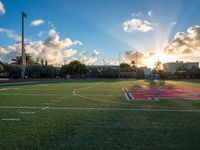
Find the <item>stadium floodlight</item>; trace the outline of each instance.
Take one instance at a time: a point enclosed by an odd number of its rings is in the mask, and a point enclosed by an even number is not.
[[[28,17],[27,16],[27,14],[23,12],[21,13],[22,15],[22,37],[21,35],[22,38],[22,42],[21,40],[22,46],[22,57],[21,72],[21,78],[24,79],[25,78],[25,74],[26,60],[25,52],[24,43],[24,18]]]

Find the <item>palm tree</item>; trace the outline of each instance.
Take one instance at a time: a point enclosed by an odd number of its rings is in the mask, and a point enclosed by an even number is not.
[[[27,54],[26,55],[26,66],[30,66],[34,64],[36,62],[32,59],[31,55]],[[12,64],[14,64],[21,65],[22,63],[22,56],[17,56],[16,58],[12,59]]]
[[[21,65],[22,61],[22,57],[20,56],[16,56],[16,58],[12,59],[12,64],[16,64]]]
[[[162,61],[161,63],[161,61],[157,61],[155,64],[155,70],[157,70],[157,71],[161,70]]]

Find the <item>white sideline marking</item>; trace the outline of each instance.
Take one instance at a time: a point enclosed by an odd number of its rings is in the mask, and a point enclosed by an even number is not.
[[[9,89],[5,88],[0,88],[0,91],[7,91]]]
[[[128,96],[127,93],[124,93],[125,97],[127,100],[127,101],[131,101],[130,100]]]
[[[158,98],[150,97],[149,96],[148,100],[155,101],[159,101],[159,99]]]
[[[11,94],[13,93],[9,94],[0,93],[0,95],[11,96],[61,96],[59,95],[71,97],[73,95],[71,94],[49,94],[51,93],[47,94],[19,94],[15,93],[17,94]]]
[[[16,85],[22,84],[26,84],[35,83],[39,83],[39,81],[34,81],[36,82],[21,82],[7,83],[1,83],[0,85],[15,85],[18,84]]]
[[[129,95],[131,98],[131,100],[135,100],[134,96],[133,95],[129,93]]]
[[[60,100],[54,100],[51,102],[55,102],[58,103],[63,101]]]
[[[18,112],[21,114],[35,114],[35,112]]]
[[[20,88],[0,88],[0,91],[4,91],[13,90],[18,90]]]
[[[143,108],[104,108],[96,107],[98,108],[87,107],[83,108],[85,107],[32,107],[24,106],[20,107],[16,106],[0,106],[0,109],[41,109],[58,110],[91,110],[108,111],[144,111],[161,112],[195,112],[200,113],[200,110],[187,110],[165,109],[159,108],[161,109],[155,109],[151,108],[153,109]]]
[[[57,100],[64,100],[66,98],[62,97],[58,97],[60,98],[57,98]]]
[[[43,110],[50,108],[48,107],[38,107],[40,108],[34,107],[36,109],[40,109],[41,108]],[[28,108],[26,109],[30,109],[32,108]]]
[[[40,84],[40,86],[49,86],[46,84]]]
[[[20,119],[10,118],[3,118],[0,120],[5,121],[20,121]]]
[[[44,105],[54,105],[54,103],[44,103]]]

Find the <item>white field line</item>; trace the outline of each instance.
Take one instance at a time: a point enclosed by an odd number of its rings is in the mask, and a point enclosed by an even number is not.
[[[6,83],[1,83],[0,86],[3,85],[17,85],[26,84],[35,83],[39,83],[39,81],[34,81],[36,82],[32,81],[34,82],[20,82]]]
[[[35,112],[18,112],[21,114],[35,114]]]
[[[52,103],[58,103],[62,102],[62,100],[52,100]]]
[[[20,121],[20,119],[12,118],[3,118],[0,120],[5,121]]]
[[[116,104],[124,105],[128,106],[126,105],[130,106],[130,104],[126,103],[128,104],[124,103],[118,102],[106,100],[99,99],[95,98],[89,97],[86,95],[82,94],[78,94],[78,90],[86,89],[89,90],[87,89],[96,88],[93,86],[85,88],[82,87],[77,89],[72,90],[74,91],[71,93],[75,96],[86,99],[92,101],[105,102],[105,103]]]
[[[59,96],[72,97],[76,95],[72,93],[73,94],[2,94],[1,92],[0,97],[1,95],[4,96]],[[117,97],[115,96],[120,97],[124,97],[120,94],[86,94],[82,93],[84,94],[80,94],[84,96],[88,96],[103,97],[101,96],[106,97]],[[58,98],[58,100],[63,100],[66,98]]]
[[[129,95],[131,98],[131,100],[135,100],[134,96],[133,95],[129,93]]]
[[[89,97],[75,93],[77,92],[75,90],[74,96],[75,96],[86,99],[92,101],[103,102],[113,104],[117,104],[129,106],[132,105],[128,103],[124,103],[112,101],[107,100],[99,99],[93,97]]]
[[[7,88],[0,88],[0,91],[7,91],[9,89]]]
[[[129,97],[128,97],[127,93],[124,93],[124,95],[128,102],[129,101],[130,101]]]
[[[76,95],[89,96],[102,97],[114,97],[118,96],[119,97],[123,97],[122,94],[84,94],[80,93],[82,94],[77,94],[75,90],[75,94],[73,90],[73,95],[76,94]]]
[[[42,91],[40,90],[45,91],[57,91],[57,89],[47,89],[41,88],[43,89],[19,89],[22,91]],[[94,88],[89,90],[94,91],[98,91],[96,90],[101,91],[108,91],[106,90],[111,91],[122,91],[120,89],[116,88],[102,89],[97,89],[94,87]],[[64,89],[60,89],[60,91],[64,91],[69,90],[69,91],[74,88],[68,87],[64,87],[67,89],[62,88]],[[83,89],[78,89],[81,90],[88,90],[88,88],[81,88]]]
[[[193,112],[200,113],[200,110],[187,110],[179,109],[181,110],[177,109],[154,109],[138,108],[102,108],[96,107],[98,108],[87,107],[83,108],[85,107],[37,107],[21,106],[22,107],[16,106],[0,106],[0,109],[40,109],[57,110],[86,110],[103,111],[143,111],[160,112]],[[6,119],[13,119],[11,118],[3,118]]]
[[[0,95],[8,96],[12,95],[10,96],[55,96],[53,95],[58,96],[74,96],[71,94],[11,94],[13,93],[8,94],[0,93]]]

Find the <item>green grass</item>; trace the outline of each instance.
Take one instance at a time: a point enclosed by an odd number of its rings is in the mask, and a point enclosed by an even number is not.
[[[0,85],[0,106],[35,107],[30,109],[26,108],[0,108],[0,119],[7,118],[17,118],[21,121],[8,121],[0,120],[0,149],[5,150],[54,150],[79,149],[85,149],[89,150],[98,149],[117,149],[121,150],[130,149],[146,149],[151,150],[160,149],[173,150],[177,149],[184,150],[200,148],[200,112],[183,112],[167,111],[163,112],[155,111],[138,111],[132,110],[126,111],[122,110],[84,109],[41,109],[46,107],[61,108],[121,108],[125,109],[134,108],[159,109],[178,110],[200,110],[200,100],[175,100],[177,99],[153,101],[128,102],[125,98],[121,89],[123,87],[161,86],[165,85],[187,87],[200,87],[200,81],[148,81],[144,80],[132,81],[104,80],[91,81],[87,80],[83,81],[61,81],[29,83],[25,84],[8,84]],[[20,112],[35,112],[35,114],[24,114]]]

